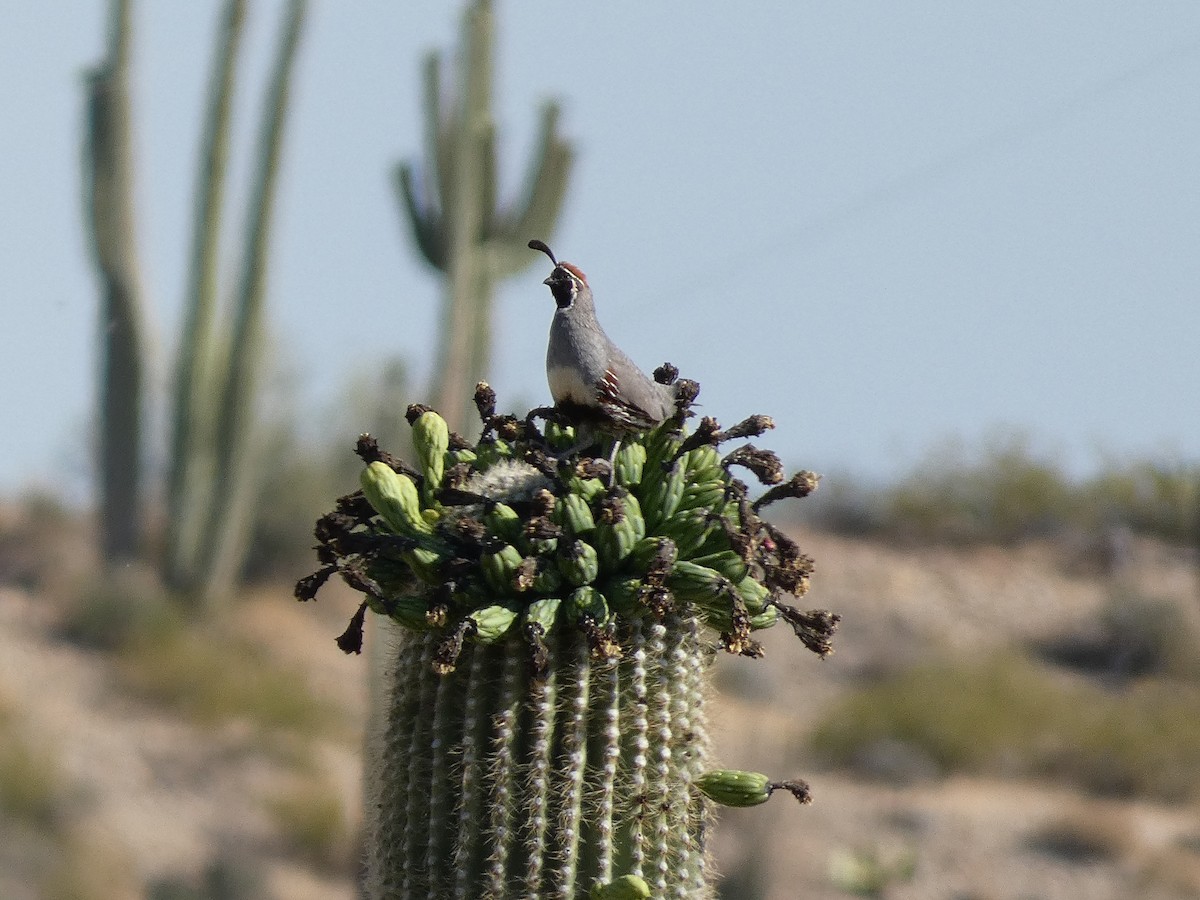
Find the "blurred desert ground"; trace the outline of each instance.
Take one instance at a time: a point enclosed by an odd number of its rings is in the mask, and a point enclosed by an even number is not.
[[[782,793],[758,809],[722,811],[714,842],[726,898],[871,897],[961,900],[1184,898],[1200,895],[1200,705],[1195,551],[1156,539],[1124,534],[1116,561],[1102,536],[1057,534],[1007,542],[920,543],[881,534],[852,535],[797,523],[796,536],[818,563],[814,587],[803,605],[833,608],[844,617],[834,656],[823,662],[802,650],[782,625],[768,633],[764,661],[718,656],[710,720],[719,764],[808,780],[816,802],[803,808]],[[360,743],[366,705],[365,658],[344,656],[333,644],[357,602],[347,588],[331,585],[313,604],[297,604],[283,578],[261,582],[217,621],[181,620],[147,574],[131,570],[108,580],[99,578],[86,522],[44,499],[4,506],[0,553],[0,897],[24,898],[353,898],[360,799]]]

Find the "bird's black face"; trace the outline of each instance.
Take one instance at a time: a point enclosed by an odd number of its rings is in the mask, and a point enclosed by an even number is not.
[[[544,282],[551,290],[552,294],[559,309],[567,309],[573,304],[580,288],[583,283],[581,279],[568,269],[566,265],[561,264],[556,266],[553,272]]]

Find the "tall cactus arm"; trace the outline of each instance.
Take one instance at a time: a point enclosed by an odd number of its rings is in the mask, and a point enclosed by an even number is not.
[[[428,188],[428,202],[439,210],[443,218],[443,228],[448,234],[452,228],[450,221],[453,216],[457,185],[455,179],[457,154],[461,129],[451,103],[445,98],[442,83],[442,56],[434,50],[426,56],[424,87],[425,132],[427,164],[424,170],[424,181]]]
[[[230,121],[239,47],[244,29],[246,0],[228,0],[223,9],[218,31],[201,152],[201,163],[196,187],[195,216],[185,320],[174,387],[174,404],[168,480],[168,509],[166,567],[167,582],[178,589],[188,588],[198,569],[204,525],[208,516],[209,486],[215,463],[213,456],[214,398],[217,388],[213,372],[219,350],[214,346],[224,188],[231,129]]]
[[[88,85],[88,115],[84,166],[85,196],[95,263],[102,282],[103,297],[100,320],[101,370],[99,388],[100,437],[98,449],[99,505],[102,551],[106,562],[114,563],[137,555],[141,535],[142,399],[145,363],[145,317],[135,229],[131,121],[128,72],[131,11],[130,0],[114,0],[110,8],[107,58],[90,73]]]
[[[204,594],[208,603],[229,594],[243,561],[254,498],[255,445],[254,416],[264,353],[267,256],[274,208],[274,200],[295,59],[308,8],[307,0],[292,0],[285,11],[286,20],[264,106],[264,115],[242,272],[238,290],[236,318],[229,344],[230,352],[216,430],[217,466],[212,509],[206,535]]]
[[[445,271],[447,264],[447,240],[443,217],[433,204],[427,191],[418,194],[414,166],[410,163],[400,163],[394,169],[394,181],[398,197],[405,211],[417,247],[430,265],[441,271]],[[429,180],[425,178],[426,186]]]
[[[536,145],[537,149],[527,173],[522,204],[513,206],[497,221],[496,234],[508,251],[497,256],[501,275],[514,274],[528,264],[528,255],[521,252],[530,236],[553,233],[562,209],[574,157],[572,146],[558,134],[560,106],[552,100],[543,106]]]
[[[557,135],[558,107],[551,105],[543,111],[540,137],[523,198],[509,207],[499,201],[496,127],[492,115],[494,36],[494,15],[491,0],[473,0],[463,19],[456,71],[458,80],[454,97],[448,99],[443,91],[441,57],[435,52],[426,58],[424,73],[425,160],[420,164],[401,164],[393,175],[397,193],[423,258],[446,276],[434,391],[439,407],[456,428],[462,422],[471,385],[487,377],[492,345],[492,300],[497,279],[524,269],[531,261],[526,247],[530,234],[550,234],[562,205],[571,161],[570,146]]]

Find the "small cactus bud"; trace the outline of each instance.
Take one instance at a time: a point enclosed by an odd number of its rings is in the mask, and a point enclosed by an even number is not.
[[[770,780],[768,776],[758,773],[726,769],[721,769],[704,773],[696,781],[696,785],[705,796],[722,805],[733,807],[747,807],[757,805],[767,801],[771,795]]]
[[[361,477],[363,492],[372,506],[394,531],[400,534],[430,534],[432,529],[421,514],[420,499],[415,485],[409,477],[396,472],[380,460],[369,464],[364,470]]]
[[[471,612],[468,617],[475,624],[474,639],[483,644],[493,643],[505,635],[517,617],[517,612],[508,606],[500,605],[492,605]]]
[[[436,412],[429,410],[421,414],[412,422],[413,442],[421,468],[426,480],[426,490],[432,491],[441,485],[444,471],[446,454],[449,447],[449,429],[445,420]]]
[[[631,874],[627,874],[605,884],[595,884],[589,892],[589,900],[646,900],[653,896],[649,885],[640,877]]]

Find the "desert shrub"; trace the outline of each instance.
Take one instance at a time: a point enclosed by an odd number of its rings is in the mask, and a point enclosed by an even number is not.
[[[929,664],[862,688],[829,710],[811,738],[812,748],[831,763],[851,768],[881,741],[900,741],[926,753],[942,771],[1060,779],[1104,795],[1146,795],[1172,800],[1200,797],[1200,717],[1194,715],[1200,701],[1198,686],[1158,679],[1144,679],[1118,691],[1065,679],[1020,657],[998,657],[982,662]]]
[[[353,872],[355,845],[352,828],[345,811],[342,792],[325,777],[314,775],[267,799],[267,806],[288,849],[293,855],[318,868],[327,870]]]
[[[149,884],[146,893],[147,900],[270,900],[274,895],[268,892],[266,873],[262,864],[240,853],[221,853],[211,861],[199,878],[182,875],[159,878]]]
[[[860,897],[879,898],[887,896],[890,886],[912,880],[916,869],[916,854],[909,850],[895,851],[886,854],[874,847],[860,848],[840,848],[832,852],[828,861],[828,874],[830,883],[845,893]]]
[[[21,718],[10,702],[0,699],[0,819],[18,821],[42,830],[50,831],[56,828],[66,794],[66,782],[51,752],[31,739],[23,725]]]
[[[78,585],[64,603],[59,628],[64,637],[82,646],[107,651],[118,650],[133,643],[146,641],[175,630],[182,624],[180,607],[172,601],[154,572],[145,566],[131,564],[101,575],[93,575]]]
[[[1177,600],[1148,596],[1126,586],[1112,589],[1098,615],[1063,634],[1054,636],[1040,643],[1036,649],[1045,658],[1062,665],[1119,679],[1134,678],[1149,675],[1164,675],[1194,680],[1200,672],[1200,633]]]
[[[146,698],[186,714],[202,724],[218,724],[232,720],[244,720],[266,727],[312,734],[326,733],[339,727],[341,719],[331,704],[314,696],[306,686],[303,675],[272,662],[262,650],[214,625],[179,627],[128,646],[120,653],[120,670],[127,685]]]
[[[42,878],[38,895],[43,900],[124,900],[137,894],[135,867],[131,855],[112,833],[78,830],[66,837],[59,849],[56,860]]]
[[[907,472],[888,485],[870,485],[844,474],[826,477],[812,500],[795,509],[805,522],[837,533],[884,537],[898,541],[953,544],[1006,543],[1061,532],[1099,535],[1116,524],[1181,545],[1200,544],[1200,464],[1174,459],[1121,461],[1108,459],[1096,475],[1083,479],[1070,477],[1053,453],[1037,449],[1026,435],[1007,435],[988,439],[976,450],[958,442],[939,445]]]
[[[1160,459],[1111,464],[1102,472],[1082,485],[1081,491],[1094,508],[1114,510],[1114,517],[1139,532],[1153,535],[1176,544],[1193,545],[1200,543],[1200,464],[1179,459]]]
[[[1029,848],[1042,854],[1075,863],[1110,862],[1117,861],[1127,856],[1135,849],[1136,839],[1128,811],[1123,809],[1103,810],[1090,805],[1082,805],[1063,812],[1040,824],[1027,835],[1025,842]]]

